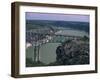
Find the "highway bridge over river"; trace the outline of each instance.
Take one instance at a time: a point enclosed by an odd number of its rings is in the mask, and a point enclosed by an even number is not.
[[[40,47],[45,44],[50,43],[60,43],[70,39],[72,40],[73,39],[79,39],[83,37],[84,36],[88,36],[88,34],[84,32],[81,31],[69,30],[64,31],[66,30],[62,31],[60,30],[55,32],[51,30],[46,30],[44,29],[43,31],[39,30],[40,31],[32,30],[26,31],[26,40],[27,38],[26,43],[26,48],[28,48],[27,45],[29,43],[32,45],[29,47],[33,46],[34,50],[34,57],[33,61],[38,62],[36,61],[40,61],[40,55],[39,57],[40,53]],[[29,41],[31,42],[28,42],[28,40],[29,38],[30,40]]]

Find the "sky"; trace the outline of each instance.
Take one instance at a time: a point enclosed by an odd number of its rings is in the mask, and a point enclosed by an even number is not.
[[[73,14],[60,14],[46,13],[36,13],[30,12],[26,12],[26,20],[49,20],[62,21],[71,21],[84,22],[89,22],[89,15],[85,15]]]

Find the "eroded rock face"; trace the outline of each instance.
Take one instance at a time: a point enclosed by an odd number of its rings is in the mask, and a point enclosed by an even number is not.
[[[89,44],[85,41],[80,41],[82,40],[78,41],[77,40],[75,41],[71,41],[67,43],[68,42],[63,43],[65,44],[61,46],[58,46],[56,52],[57,56],[56,60],[58,61],[56,62],[62,65],[69,65],[84,64],[89,64]]]

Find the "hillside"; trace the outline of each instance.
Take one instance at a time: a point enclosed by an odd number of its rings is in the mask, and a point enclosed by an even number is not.
[[[39,28],[52,27],[54,29],[58,27],[59,29],[59,27],[68,28],[79,30],[85,31],[85,32],[89,33],[89,23],[87,22],[80,22],[66,21],[55,21],[41,20],[26,20],[26,30],[35,29],[35,28]]]

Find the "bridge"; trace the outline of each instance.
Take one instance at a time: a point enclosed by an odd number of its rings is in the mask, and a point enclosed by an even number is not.
[[[75,36],[65,35],[59,34],[59,35],[54,33],[57,33],[55,32],[49,31],[45,32],[47,31],[43,32],[39,32],[35,31],[35,32],[31,30],[32,31],[27,31],[26,34],[26,39],[29,38],[30,38],[32,46],[34,46],[34,60],[35,62],[39,62],[40,58],[39,60],[39,54],[40,54],[39,50],[41,46],[47,43],[60,43],[65,41],[63,40],[66,40],[69,39],[67,40],[72,39],[70,40],[74,39],[78,39],[82,38],[79,36]],[[26,41],[27,43],[27,40]]]

